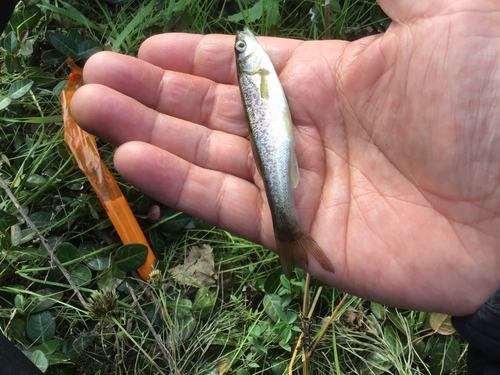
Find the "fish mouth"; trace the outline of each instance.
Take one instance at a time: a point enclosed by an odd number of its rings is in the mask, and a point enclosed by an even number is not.
[[[244,26],[242,30],[237,30],[237,37],[240,38],[243,36],[250,37],[250,38],[255,39],[255,38],[254,34],[250,31],[250,29],[245,26]]]

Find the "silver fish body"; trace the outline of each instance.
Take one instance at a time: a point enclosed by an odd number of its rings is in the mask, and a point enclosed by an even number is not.
[[[235,47],[238,79],[247,119],[254,158],[262,177],[272,216],[275,237],[284,273],[289,278],[295,265],[303,266],[308,264],[308,252],[317,259],[324,269],[333,272],[333,266],[315,241],[302,227],[295,206],[293,190],[299,183],[299,172],[294,148],[293,127],[291,116],[284,91],[270,59],[251,31],[247,28],[237,33]]]

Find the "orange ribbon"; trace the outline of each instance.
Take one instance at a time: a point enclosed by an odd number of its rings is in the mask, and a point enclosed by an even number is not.
[[[80,168],[90,182],[101,202],[120,238],[124,244],[135,243],[145,244],[148,248],[148,256],[146,262],[137,270],[144,280],[149,280],[149,275],[153,269],[155,257],[139,225],[114,178],[100,158],[97,145],[94,137],[80,128],[73,119],[70,110],[70,102],[77,89],[83,85],[82,69],[69,57],[66,61],[72,72],[68,78],[68,83],[61,93],[61,100],[64,124],[64,138],[71,150]]]

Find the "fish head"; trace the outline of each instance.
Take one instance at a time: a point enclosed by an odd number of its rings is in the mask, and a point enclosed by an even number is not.
[[[246,26],[242,31],[238,31],[236,36],[235,49],[238,69],[240,72],[244,72],[248,74],[254,74],[261,69],[261,65],[263,48],[262,47],[257,40],[255,36]]]

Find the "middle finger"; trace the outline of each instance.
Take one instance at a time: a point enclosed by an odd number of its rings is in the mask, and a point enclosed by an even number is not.
[[[225,172],[247,180],[252,180],[255,170],[249,141],[245,138],[217,130],[213,130],[185,120],[167,115],[148,107],[132,98],[103,85],[91,84],[84,86],[77,91],[72,99],[71,110],[76,122],[87,131],[118,146],[127,142],[136,141],[146,142],[166,150],[194,164],[204,168]]]

